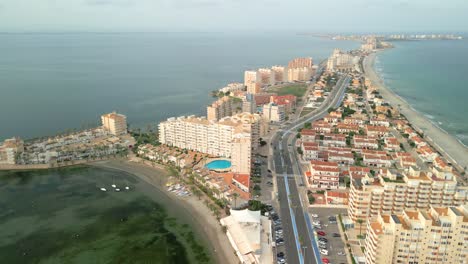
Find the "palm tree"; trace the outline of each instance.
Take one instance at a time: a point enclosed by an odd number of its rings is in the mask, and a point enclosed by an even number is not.
[[[359,218],[356,222],[359,224],[359,234],[361,237],[362,225],[364,222],[364,220],[360,219]]]
[[[236,192],[233,193],[234,202],[235,206],[234,204],[234,208],[237,208],[237,199],[240,195]]]

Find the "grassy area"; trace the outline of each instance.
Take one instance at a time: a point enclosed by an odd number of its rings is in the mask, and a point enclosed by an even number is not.
[[[301,117],[309,113],[310,113],[315,109],[308,108],[304,110],[303,110],[300,115]]]
[[[303,84],[291,84],[277,89],[276,91],[278,95],[288,95],[288,94],[297,96],[298,97],[302,97],[305,93],[307,89],[307,85]]]

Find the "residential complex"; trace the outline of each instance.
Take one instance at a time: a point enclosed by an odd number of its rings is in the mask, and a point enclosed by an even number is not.
[[[117,136],[126,134],[127,132],[127,125],[126,116],[115,112],[111,112],[113,113],[106,114],[101,116],[102,124],[103,128],[107,131],[108,131],[113,135]]]
[[[404,210],[397,214],[378,215],[376,219],[372,220],[367,223],[367,228],[365,244],[365,264],[372,264],[405,263],[423,263],[428,264],[451,263],[464,264],[468,263],[468,206],[466,205],[456,207],[448,206],[439,207],[435,206],[426,209],[414,210]]]
[[[159,139],[160,143],[184,149],[194,150],[216,156],[225,157],[231,157],[232,153],[232,143],[236,134],[245,133],[251,134],[252,146],[254,149],[258,144],[258,139],[265,130],[266,125],[263,119],[257,114],[242,113],[231,117],[225,117],[218,121],[210,120],[202,117],[190,116],[186,117],[170,118],[166,121],[159,124]]]
[[[400,213],[404,210],[428,209],[430,206],[441,207],[445,207],[462,205],[468,202],[468,187],[458,186],[454,174],[434,168],[431,172],[415,170],[411,167],[403,171],[393,171],[385,169],[380,170],[375,177],[367,176],[360,178],[352,179],[350,192],[348,212],[349,217],[354,221],[358,219],[366,220],[380,214],[393,214]]]

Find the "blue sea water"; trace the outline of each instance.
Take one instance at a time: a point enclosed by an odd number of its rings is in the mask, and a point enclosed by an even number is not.
[[[386,85],[411,104],[413,108],[422,113],[435,124],[456,137],[464,144],[468,146],[468,39],[453,41],[438,40],[424,41],[407,41],[393,42],[395,48],[387,50],[379,54],[376,61],[376,67]]]
[[[293,34],[157,33],[123,33],[119,34],[0,34],[0,139],[15,136],[27,138],[50,135],[73,128],[78,129],[97,125],[101,114],[115,110],[127,115],[130,126],[146,127],[147,123],[154,126],[160,121],[172,116],[191,114],[204,114],[206,104],[213,100],[208,93],[230,82],[243,81],[243,70],[277,64],[286,64],[290,59],[300,56],[311,56],[317,61],[326,59],[335,47],[349,50],[360,46],[357,42],[337,41]]]

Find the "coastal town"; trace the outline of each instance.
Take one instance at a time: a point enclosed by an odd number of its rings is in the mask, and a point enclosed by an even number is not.
[[[101,126],[67,134],[25,141],[17,137],[5,140],[0,147],[0,170],[46,169],[116,159],[169,170],[172,176],[165,179],[167,191],[182,199],[197,197],[196,202],[204,203],[216,221],[219,231],[229,240],[231,252],[224,252],[227,263],[359,263],[374,264],[397,263],[467,263],[468,217],[468,188],[466,174],[466,156],[445,152],[442,144],[432,135],[438,128],[426,132],[414,123],[410,112],[393,98],[379,80],[372,67],[375,54],[391,46],[388,39],[457,39],[454,35],[408,36],[396,35],[384,36],[359,36],[361,48],[350,51],[335,49],[326,61],[316,62],[310,57],[294,58],[286,64],[246,70],[243,83],[231,83],[213,92],[214,101],[206,107],[206,116],[192,115],[173,117],[159,123],[157,131],[129,131],[125,114],[113,112],[101,116]]]

